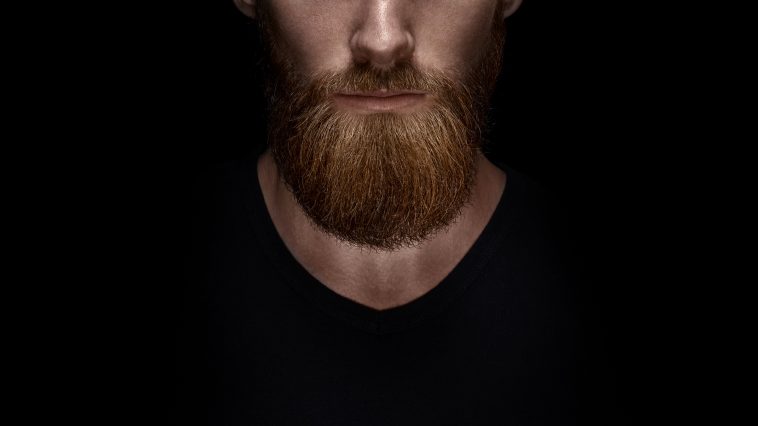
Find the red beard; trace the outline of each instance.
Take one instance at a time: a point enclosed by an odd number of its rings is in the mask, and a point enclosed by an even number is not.
[[[469,200],[475,182],[477,157],[483,143],[483,132],[487,127],[487,108],[500,68],[504,30],[502,20],[496,20],[488,48],[479,63],[465,71],[462,78],[453,78],[435,70],[421,71],[411,63],[404,62],[387,71],[376,69],[369,64],[352,66],[346,72],[321,74],[310,78],[299,75],[274,42],[264,11],[259,11],[259,21],[268,55],[267,96],[270,108],[268,141],[280,175],[305,213],[318,228],[344,242],[371,248],[389,250],[416,245],[453,223]],[[329,98],[335,92],[371,92],[383,88],[394,90],[420,90],[432,95],[430,105],[406,114],[387,112],[368,114],[356,114],[337,109]]]

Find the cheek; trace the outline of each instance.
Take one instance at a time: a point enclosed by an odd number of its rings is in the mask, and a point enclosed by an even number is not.
[[[339,13],[326,13],[324,7],[317,1],[311,0],[307,3],[287,1],[279,3],[276,20],[278,22],[277,37],[280,42],[282,53],[288,57],[298,69],[307,74],[311,75],[317,72],[340,69],[350,60],[351,54],[349,47],[350,30],[348,11],[343,11]]]
[[[278,28],[274,28],[284,55],[302,72],[309,75],[319,72],[343,69],[352,59],[350,40],[360,16],[361,2],[341,2],[339,8],[327,7],[324,0],[282,0],[272,3],[272,14]],[[415,56],[419,66],[448,71],[458,75],[465,67],[479,59],[489,39],[496,2],[491,0],[452,0],[439,3],[435,0],[419,0],[412,12],[410,23],[415,39]]]
[[[494,2],[476,2],[472,0],[471,3],[476,3],[480,5],[474,8],[472,4],[461,2],[452,3],[451,7],[443,11],[436,11],[432,9],[426,13],[416,30],[417,44],[417,55],[419,62],[429,67],[459,72],[471,64],[476,63],[488,45],[491,33],[495,6]]]

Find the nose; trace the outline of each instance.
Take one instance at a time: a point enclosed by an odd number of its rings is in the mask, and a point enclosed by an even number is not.
[[[362,7],[360,23],[352,37],[350,44],[354,59],[358,63],[371,62],[376,68],[387,69],[391,68],[397,63],[409,60],[413,54],[415,41],[410,31],[407,6],[410,2],[406,0],[366,0]]]

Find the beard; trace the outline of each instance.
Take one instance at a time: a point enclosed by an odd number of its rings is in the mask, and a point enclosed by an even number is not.
[[[438,70],[422,70],[411,62],[402,62],[388,70],[377,69],[369,64],[354,64],[345,71],[322,73],[309,77],[299,73],[276,43],[265,10],[259,9],[258,16],[265,57],[265,89],[268,106],[268,144],[281,178],[305,214],[317,228],[345,243],[359,247],[389,251],[418,245],[454,223],[470,200],[476,177],[478,156],[484,142],[489,101],[500,70],[504,32],[503,19],[495,19],[488,46],[479,61],[455,77]],[[431,95],[422,107],[407,113],[386,112],[359,114],[337,109],[330,97],[337,92],[372,92],[383,88],[390,90],[421,90]]]

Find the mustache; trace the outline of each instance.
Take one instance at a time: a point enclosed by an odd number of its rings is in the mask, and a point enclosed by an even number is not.
[[[403,62],[390,69],[377,68],[368,63],[354,64],[345,70],[338,72],[323,72],[307,80],[303,78],[298,80],[307,81],[306,86],[299,89],[317,98],[324,99],[336,93],[371,92],[382,90],[393,91],[421,91],[433,94],[439,94],[448,91],[457,86],[454,80],[440,71],[421,71],[410,62]]]

